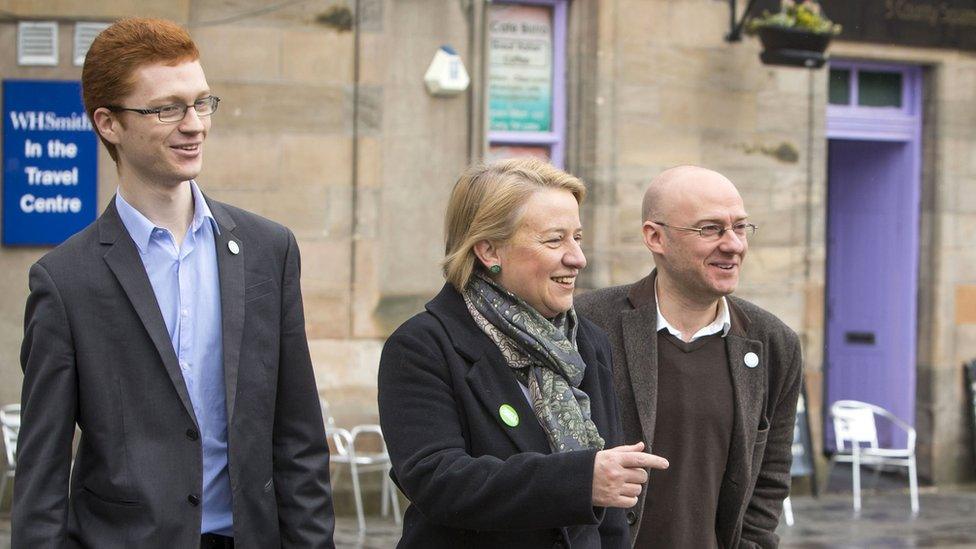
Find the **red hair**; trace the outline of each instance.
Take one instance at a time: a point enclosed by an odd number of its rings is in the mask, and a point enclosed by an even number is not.
[[[133,74],[141,66],[160,63],[174,65],[199,59],[199,51],[186,29],[170,21],[150,18],[124,18],[111,25],[96,37],[87,53],[82,71],[82,94],[86,111],[94,126],[93,112],[98,108],[116,104],[133,90],[134,85]],[[118,161],[116,148],[99,135],[114,161]]]

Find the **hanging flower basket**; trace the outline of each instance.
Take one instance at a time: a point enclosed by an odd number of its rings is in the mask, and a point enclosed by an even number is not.
[[[763,47],[760,58],[764,64],[772,65],[795,66],[811,68],[820,68],[825,64],[829,57],[826,52],[832,38],[832,34],[811,32],[806,30],[791,28],[771,26],[764,26],[756,30]]]
[[[758,35],[763,46],[760,58],[764,64],[816,68],[822,67],[828,59],[826,51],[832,38],[841,32],[841,27],[828,19],[822,12],[820,5],[814,0],[805,0],[798,2],[791,0],[782,0],[781,10],[776,13],[764,12],[762,16],[751,20],[746,28],[747,33]]]

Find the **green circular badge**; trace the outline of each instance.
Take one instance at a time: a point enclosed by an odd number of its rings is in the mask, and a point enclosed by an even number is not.
[[[502,404],[499,409],[499,416],[505,424],[511,427],[517,427],[519,424],[519,417],[517,412],[510,404]]]

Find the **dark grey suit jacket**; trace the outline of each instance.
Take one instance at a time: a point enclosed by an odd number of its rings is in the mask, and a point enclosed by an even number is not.
[[[98,220],[40,259],[31,269],[21,361],[25,372],[17,475],[12,518],[12,547],[187,548],[199,546],[201,519],[202,449],[197,422],[168,332],[137,249],[119,217],[113,201]],[[236,546],[241,548],[298,547],[332,547],[333,520],[328,469],[328,452],[306,338],[300,287],[300,257],[294,237],[286,228],[242,210],[207,199],[221,233],[215,236],[221,299],[223,355],[228,423],[228,458]],[[72,440],[76,422],[82,433],[70,478]],[[228,242],[237,242],[239,253],[230,253]]]
[[[793,426],[802,373],[802,358],[798,336],[771,313],[740,299],[731,296],[728,300],[732,322],[726,343],[734,395],[733,428],[725,476],[720,490],[715,530],[723,547],[777,547],[778,537],[774,534],[784,499],[789,493]],[[657,365],[656,306],[653,273],[637,283],[589,292],[576,298],[576,311],[608,332],[613,352],[615,386],[620,402],[625,441],[643,440],[653,454],[657,393]],[[651,484],[643,490],[637,505],[628,511],[632,542],[636,538],[647,491],[655,489]],[[760,360],[758,368],[747,368],[742,359],[749,351],[757,354]]]

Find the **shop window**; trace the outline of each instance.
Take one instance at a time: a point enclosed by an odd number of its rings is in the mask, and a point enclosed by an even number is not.
[[[829,72],[828,83],[828,102],[831,107],[878,109],[883,109],[887,112],[904,112],[906,103],[906,73],[904,68],[871,63],[856,64],[848,61],[841,61],[833,64]]]
[[[487,94],[488,160],[522,156],[542,157],[561,167],[564,161],[566,0],[524,0],[508,2],[494,2],[489,6],[487,16]]]
[[[829,75],[829,103],[835,105],[850,105],[850,83],[851,71],[848,69],[831,69]]]
[[[858,75],[858,105],[872,107],[889,107],[900,108],[902,97],[902,74],[897,72],[860,71]]]

